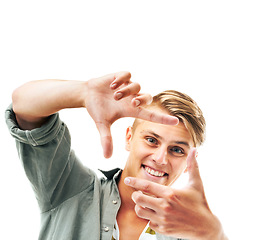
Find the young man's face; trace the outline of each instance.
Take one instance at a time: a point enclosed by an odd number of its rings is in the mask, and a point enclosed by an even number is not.
[[[186,169],[186,159],[190,149],[193,147],[193,141],[189,132],[183,123],[173,126],[159,124],[147,121],[140,120],[134,131],[132,131],[132,127],[128,128],[126,136],[126,148],[130,153],[125,168],[126,176],[136,177],[158,183],[164,185],[171,185],[180,175]],[[155,106],[155,110],[165,113],[167,112]],[[151,110],[154,110],[153,106]]]

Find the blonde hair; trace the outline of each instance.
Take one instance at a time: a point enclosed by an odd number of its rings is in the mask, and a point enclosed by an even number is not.
[[[205,119],[201,110],[197,104],[192,98],[185,94],[174,90],[168,90],[160,93],[153,97],[153,101],[149,106],[158,106],[168,111],[170,115],[177,117],[185,126],[188,130],[193,140],[195,147],[200,145],[204,142],[205,138],[205,130],[206,124]],[[134,123],[135,128],[136,123]]]

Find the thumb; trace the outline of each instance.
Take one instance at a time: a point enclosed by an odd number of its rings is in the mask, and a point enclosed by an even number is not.
[[[96,126],[98,130],[100,135],[101,143],[103,150],[103,154],[105,158],[110,158],[112,155],[113,149],[113,145],[111,133],[110,127],[112,126],[108,123],[104,124],[106,123],[100,122],[96,122]]]
[[[198,190],[203,190],[203,186],[202,181],[200,175],[198,164],[196,158],[197,150],[198,149],[195,148],[191,149],[187,158],[187,170],[189,178],[189,185],[193,187]]]

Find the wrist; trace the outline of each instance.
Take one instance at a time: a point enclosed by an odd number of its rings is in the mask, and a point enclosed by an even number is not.
[[[80,87],[80,101],[79,99],[80,103],[79,102],[80,106],[85,108],[86,106],[86,102],[89,95],[89,81],[83,81],[85,82],[80,82],[81,86]]]
[[[215,226],[214,230],[209,238],[205,238],[207,239],[216,240],[228,240],[228,239],[225,235],[220,221],[219,220],[216,216],[214,216],[215,220]]]
[[[63,92],[61,92],[61,98],[60,105],[61,103],[60,109],[69,108],[80,108],[85,107],[85,103],[88,92],[87,82],[85,81],[66,81],[67,85],[63,86],[65,87]]]

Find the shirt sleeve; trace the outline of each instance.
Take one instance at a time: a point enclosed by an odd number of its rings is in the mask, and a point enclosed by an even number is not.
[[[63,202],[81,192],[93,183],[96,176],[92,171],[82,165],[71,148],[71,140],[69,131],[67,127],[60,119],[58,113],[51,116],[47,122],[42,127],[31,130],[21,130],[18,125],[11,104],[6,111],[5,116],[7,125],[11,134],[16,139],[16,146],[20,160],[21,160],[26,174],[31,184],[36,196],[41,211],[44,212],[56,207]]]

